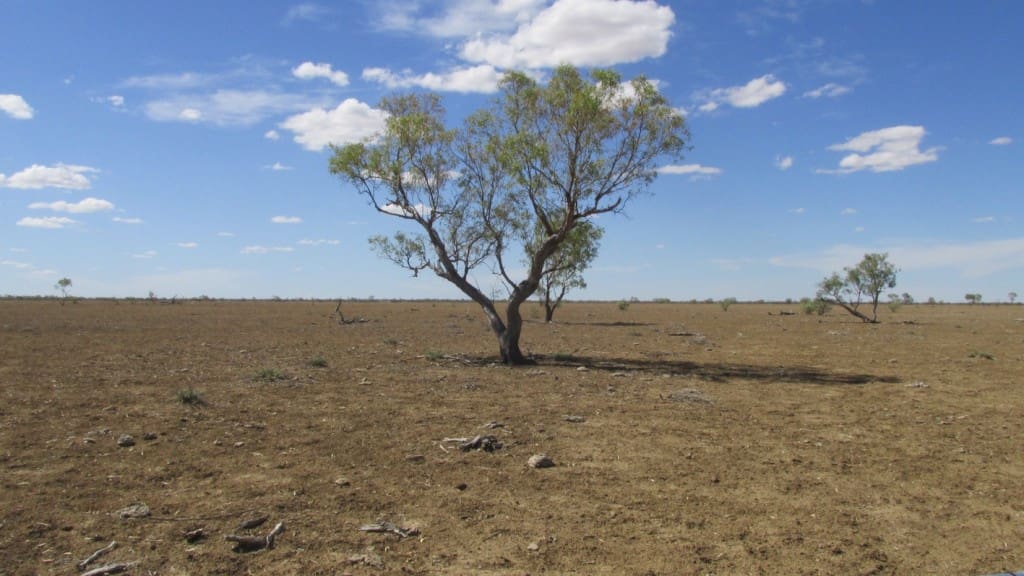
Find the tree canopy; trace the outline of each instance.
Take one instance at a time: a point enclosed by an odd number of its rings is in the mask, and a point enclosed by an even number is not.
[[[861,262],[854,267],[845,268],[843,277],[836,272],[825,278],[819,285],[818,298],[829,303],[838,305],[851,314],[868,323],[877,323],[877,308],[882,291],[895,287],[898,268],[888,261],[888,253],[870,253],[865,255]],[[872,308],[870,315],[860,312],[859,308],[866,297]]]
[[[597,215],[620,212],[655,180],[657,162],[680,157],[690,140],[684,119],[644,76],[625,83],[613,70],[593,70],[589,78],[572,66],[561,66],[544,85],[521,71],[507,73],[501,83],[499,96],[489,106],[471,113],[459,128],[446,128],[442,103],[438,95],[426,93],[403,94],[384,98],[379,106],[387,115],[385,132],[373,140],[334,148],[329,170],[363,194],[378,212],[409,222],[412,229],[370,238],[378,254],[415,274],[427,270],[448,281],[481,306],[498,340],[503,362],[525,363],[519,344],[522,324],[520,305],[536,292],[543,279],[559,271],[556,255],[578,227]],[[494,302],[475,281],[474,271],[487,268],[506,289],[508,296],[504,317],[498,313]]]

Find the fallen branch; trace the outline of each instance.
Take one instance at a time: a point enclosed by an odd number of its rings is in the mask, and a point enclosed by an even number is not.
[[[276,536],[284,531],[284,523],[280,522],[264,537],[257,537],[230,535],[224,536],[227,541],[235,542],[234,552],[253,552],[265,549],[272,549],[274,545]]]
[[[381,522],[363,525],[359,527],[360,531],[368,532],[389,533],[395,534],[402,538],[418,535],[421,532],[416,528],[404,528],[397,526],[392,523],[384,521],[386,522]]]
[[[457,442],[460,451],[481,450],[492,452],[503,447],[502,443],[493,435],[478,435],[472,438],[463,437],[453,438],[444,438],[441,443]]]
[[[93,563],[101,557],[114,549],[117,545],[116,541],[112,541],[109,545],[97,550],[88,557],[77,564],[79,571],[85,570],[88,565]]]
[[[132,562],[133,563],[119,563],[102,566],[81,574],[81,576],[104,576],[112,574],[117,574],[125,572],[136,563]]]

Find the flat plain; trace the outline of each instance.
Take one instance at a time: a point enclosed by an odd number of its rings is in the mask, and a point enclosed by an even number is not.
[[[511,368],[496,363],[497,345],[476,305],[459,301],[342,302],[347,325],[332,315],[336,302],[202,301],[198,302],[8,300],[0,304],[0,574],[77,574],[76,564],[115,540],[118,545],[88,567],[131,562],[128,574],[985,574],[1024,569],[1024,307],[1007,305],[915,305],[880,312],[881,324],[867,325],[836,309],[822,317],[798,314],[798,305],[635,303],[621,311],[615,303],[569,303],[546,325],[536,304],[528,307],[522,347],[538,364]],[[285,526],[272,549],[236,553],[225,535],[264,536],[279,522]],[[460,450],[458,440],[479,437],[494,450]],[[530,468],[527,459],[543,452],[555,462],[551,468]],[[263,525],[242,529],[241,522],[263,517]],[[395,532],[360,531],[374,523]]]

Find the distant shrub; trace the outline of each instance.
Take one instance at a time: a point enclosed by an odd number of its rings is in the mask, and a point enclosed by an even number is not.
[[[442,352],[432,350],[425,353],[425,359],[432,361],[440,361],[444,356]]]
[[[897,312],[902,306],[903,302],[900,295],[894,293],[888,295],[889,300],[888,304],[888,308],[893,312]]]
[[[258,371],[256,375],[257,380],[265,382],[273,382],[286,379],[286,376],[278,370],[271,368],[265,368]]]
[[[309,361],[309,366],[319,368],[327,368],[328,364],[327,360],[320,356],[314,358]]]
[[[200,406],[206,404],[198,392],[190,387],[187,389],[179,390],[176,396],[179,403],[191,406]]]
[[[728,311],[729,307],[737,302],[737,299],[733,297],[729,297],[720,301],[720,305],[723,311]]]
[[[828,312],[831,306],[828,302],[820,299],[813,299],[804,297],[806,298],[801,299],[800,303],[803,313],[808,315],[815,314],[821,316]]]
[[[672,302],[670,298],[658,297],[660,298],[654,298],[653,297],[652,302],[656,303],[665,304],[670,303]]]
[[[624,311],[628,310],[630,306],[630,302],[625,300],[622,300],[618,302],[617,306],[620,311]]]

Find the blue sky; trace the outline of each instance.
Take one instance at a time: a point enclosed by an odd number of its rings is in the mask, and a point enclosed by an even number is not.
[[[708,0],[693,1],[559,0],[351,1],[311,3],[182,0],[173,2],[4,0],[0,12],[0,294],[55,294],[56,279],[70,277],[81,296],[344,297],[451,298],[461,294],[438,278],[415,277],[372,254],[366,239],[398,226],[327,171],[328,143],[342,144],[370,136],[380,126],[379,99],[395,91],[432,90],[443,95],[453,125],[466,113],[487,103],[503,70],[524,69],[542,76],[558,63],[614,67],[626,77],[645,74],[687,115],[695,148],[681,161],[663,165],[650,194],[632,203],[624,217],[607,217],[600,255],[586,275],[589,287],[575,298],[780,299],[813,295],[817,281],[870,252],[886,251],[902,270],[896,292],[960,302],[967,291],[996,302],[1024,289],[1024,113],[1024,33],[1024,3],[1014,1]],[[489,287],[493,280],[483,270],[477,282]]]

